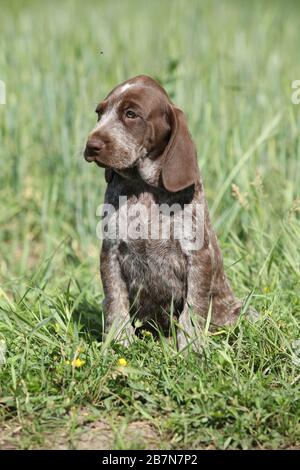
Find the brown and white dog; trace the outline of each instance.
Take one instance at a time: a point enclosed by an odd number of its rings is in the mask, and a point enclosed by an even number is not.
[[[222,257],[215,234],[210,221],[203,186],[198,167],[196,149],[189,132],[185,116],[170,100],[164,89],[152,78],[141,75],[124,82],[112,90],[96,109],[99,119],[88,138],[84,154],[86,161],[93,161],[105,169],[105,176],[108,184],[104,202],[111,204],[118,213],[120,209],[119,196],[126,196],[130,207],[142,202],[150,214],[151,207],[163,204],[184,206],[189,204],[193,209],[197,203],[203,208],[203,238],[201,246],[196,249],[187,249],[181,241],[172,237],[165,239],[108,238],[103,240],[100,266],[105,298],[104,304],[106,320],[105,326],[106,332],[115,324],[117,337],[126,342],[131,339],[134,333],[133,319],[139,319],[143,324],[143,328],[151,327],[153,321],[167,333],[169,326],[170,310],[177,321],[177,341],[179,350],[195,340],[195,317],[199,326],[203,325],[209,313],[212,325],[229,325],[237,321],[243,303],[235,298],[224,272]]]

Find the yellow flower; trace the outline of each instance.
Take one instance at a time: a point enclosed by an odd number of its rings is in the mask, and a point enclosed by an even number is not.
[[[263,288],[264,293],[266,294],[270,292],[270,288],[266,286],[266,287]]]
[[[85,363],[85,361],[80,359],[81,358],[76,358],[78,359],[74,359],[72,362],[72,366],[76,368],[78,368],[82,367]]]
[[[143,333],[144,336],[147,337],[151,337],[152,335],[152,333],[150,331],[146,330],[144,330]]]
[[[119,358],[118,361],[118,365],[122,367],[126,367],[127,366],[127,362],[125,358]]]
[[[67,360],[65,362],[65,364],[68,365],[72,365],[72,367],[77,368],[78,368],[82,367],[85,363],[85,361],[80,359],[81,358],[79,358],[72,360],[73,361]]]

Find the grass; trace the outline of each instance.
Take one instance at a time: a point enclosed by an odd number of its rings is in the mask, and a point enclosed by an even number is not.
[[[107,422],[112,432],[109,446],[120,449],[150,446],[149,440],[131,436],[127,430],[130,422],[149,425],[157,438],[155,446],[166,448],[260,448],[299,447],[300,443],[300,297],[300,195],[300,107],[291,103],[291,82],[299,78],[299,4],[295,2],[229,2],[176,1],[56,1],[48,2],[3,0],[1,4],[0,75],[7,87],[7,105],[0,105],[0,338],[7,346],[6,363],[0,366],[0,446],[23,448],[64,446],[75,447],[80,431],[89,429],[99,422]],[[86,136],[95,122],[94,109],[97,103],[116,83],[141,72],[159,78],[178,105],[185,110],[196,145],[208,201],[221,244],[228,273],[236,294],[242,298],[251,297],[251,304],[261,312],[260,320],[252,325],[242,319],[236,327],[205,335],[205,347],[202,357],[192,353],[185,357],[178,355],[171,342],[155,342],[151,336],[137,339],[129,349],[100,341],[102,292],[98,272],[99,241],[96,236],[96,208],[102,201],[105,185],[102,170],[84,163],[81,152]],[[86,362],[76,369],[71,363],[76,357]],[[123,356],[128,366],[120,367],[117,360]]]

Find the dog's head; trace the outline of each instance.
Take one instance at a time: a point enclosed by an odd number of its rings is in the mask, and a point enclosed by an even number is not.
[[[99,166],[121,172],[130,168],[137,167],[142,178],[151,183],[151,178],[163,185],[166,190],[173,192],[181,190],[195,183],[198,177],[196,152],[194,144],[189,133],[184,113],[173,105],[164,89],[154,80],[146,76],[138,76],[125,82],[113,89],[105,99],[97,106],[98,122],[88,138],[84,154],[86,161],[95,161]]]

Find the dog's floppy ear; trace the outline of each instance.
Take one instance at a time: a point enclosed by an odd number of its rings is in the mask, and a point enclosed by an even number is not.
[[[170,107],[171,137],[164,151],[163,157],[162,176],[163,185],[167,191],[176,192],[186,188],[195,183],[199,177],[197,162],[197,155],[195,146],[190,135],[184,113],[179,109],[171,105]]]

